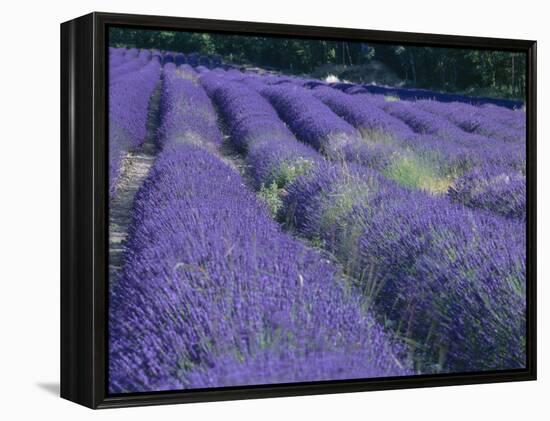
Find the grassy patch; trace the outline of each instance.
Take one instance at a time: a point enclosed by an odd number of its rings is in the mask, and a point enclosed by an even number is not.
[[[305,173],[313,167],[313,162],[304,158],[300,157],[293,161],[288,162],[283,162],[280,166],[273,171],[273,182],[280,188],[284,188],[288,184],[295,180],[296,178]]]
[[[275,217],[277,216],[278,212],[282,205],[282,200],[280,196],[280,190],[276,182],[274,182],[270,185],[266,187],[263,183],[258,194],[261,200],[263,200],[267,205],[272,215]]]
[[[335,185],[326,195],[322,209],[322,222],[321,226],[325,227],[336,224],[342,221],[347,214],[352,210],[354,206],[362,205],[366,205],[374,188],[369,182],[359,179],[346,171],[346,174],[342,177],[342,181]]]
[[[442,194],[447,191],[452,182],[451,178],[439,175],[431,163],[417,158],[413,156],[404,156],[394,161],[384,172],[387,177],[394,180],[405,187],[424,190],[436,194]]]
[[[362,139],[368,143],[377,144],[382,144],[399,146],[394,136],[386,132],[379,130],[360,127],[359,129]]]
[[[384,170],[384,175],[404,186],[413,189],[421,189],[436,194],[441,194],[446,193],[453,180],[462,172],[457,169],[447,170],[444,176],[434,163],[441,159],[435,154],[428,156],[419,156],[409,149],[404,147],[390,134],[377,130],[372,130],[364,128],[359,128],[360,132],[364,141],[368,144],[382,144],[395,147],[395,153],[392,158],[395,160]]]
[[[356,207],[366,206],[371,195],[373,187],[364,182],[359,182],[351,178],[340,184],[327,195],[321,209],[320,231],[319,235],[325,237],[324,241],[330,243],[329,248],[338,258],[343,263],[345,271],[353,273],[360,257],[357,254],[357,240],[363,230],[359,218],[354,218],[353,212]]]

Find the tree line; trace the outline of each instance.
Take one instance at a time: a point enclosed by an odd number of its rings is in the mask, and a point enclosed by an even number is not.
[[[310,74],[320,67],[330,65],[348,68],[357,68],[375,62],[380,63],[399,78],[402,86],[430,89],[434,90],[524,100],[526,85],[526,54],[501,51],[368,43],[270,37],[247,36],[210,33],[161,31],[121,28],[111,28],[109,35],[109,45],[113,46],[156,49],[183,52],[195,52],[207,55],[218,55],[229,62],[255,65],[294,74]]]

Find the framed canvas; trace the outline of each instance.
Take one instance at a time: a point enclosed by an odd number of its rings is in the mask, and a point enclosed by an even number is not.
[[[93,13],[61,24],[61,397],[92,408],[97,408],[529,380],[536,379],[536,43],[532,41],[103,13]]]

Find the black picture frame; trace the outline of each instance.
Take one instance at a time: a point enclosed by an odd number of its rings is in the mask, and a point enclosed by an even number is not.
[[[536,106],[536,42],[532,41],[338,28],[122,14],[95,12],[61,24],[61,397],[91,408],[101,408],[319,394],[531,380],[536,380]],[[138,28],[199,31],[356,41],[361,41],[514,51],[527,53],[527,368],[520,370],[459,374],[420,375],[409,377],[236,387],[202,390],[201,389],[108,396],[106,384],[106,360],[107,354],[106,327],[108,267],[108,223],[106,87],[106,39],[107,29],[112,25]]]

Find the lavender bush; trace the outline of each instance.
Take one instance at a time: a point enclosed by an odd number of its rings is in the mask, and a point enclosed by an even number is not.
[[[524,141],[525,137],[525,115],[520,111],[511,112],[513,116],[521,116],[523,122],[515,126],[509,127],[504,123],[511,120],[507,118],[502,120],[491,114],[492,108],[486,109],[481,109],[468,104],[453,102],[455,103],[442,104],[435,101],[419,101],[415,103],[416,107],[427,111],[439,116],[442,116],[450,121],[466,132],[478,134],[493,138],[500,140],[512,142],[517,141]],[[500,109],[500,113],[504,112]],[[507,110],[505,113],[509,115]]]
[[[424,193],[404,189],[373,172],[360,167],[341,168],[330,165],[296,181],[290,188],[283,205],[287,222],[302,235],[328,250],[342,262],[346,271],[356,279],[367,298],[399,333],[415,342],[421,371],[477,371],[509,366],[520,367],[524,353],[525,297],[525,268],[524,225],[510,222],[491,215],[472,211]],[[493,310],[495,305],[507,306],[508,317]],[[493,359],[486,358],[483,353],[492,346],[495,354]],[[505,301],[497,304],[487,297]],[[462,340],[449,341],[451,336]]]
[[[231,136],[231,142],[246,154],[246,161],[249,167],[257,189],[263,186],[269,186],[274,183],[281,189],[300,175],[306,172],[322,158],[311,148],[298,142],[293,134],[279,118],[276,112],[266,99],[247,86],[230,81],[225,83],[219,75],[205,75],[201,79],[217,106]]]
[[[307,90],[292,84],[279,85],[275,84],[261,90],[262,95],[269,100],[281,117],[301,140],[309,144],[317,150],[321,150],[328,155],[337,154],[344,145],[356,141],[360,136],[356,129],[333,113],[327,106],[317,99]]]
[[[109,82],[111,86],[119,81],[124,80],[129,73],[134,72],[141,69],[148,63],[152,56],[150,51],[146,50],[142,50],[141,52],[137,53],[137,56],[128,58],[128,52],[125,56],[125,62],[120,65],[116,67],[111,67],[109,74]]]
[[[486,165],[472,170],[460,177],[450,188],[448,193],[451,200],[469,207],[485,209],[496,213],[506,217],[515,218],[524,220],[526,215],[526,180],[524,175],[507,167]]]
[[[139,146],[144,142],[147,132],[147,124],[150,98],[159,81],[161,69],[158,60],[150,60],[140,71],[130,72],[117,82],[110,84],[109,95],[109,193],[111,198],[114,194],[119,176],[122,157],[128,150]]]
[[[322,380],[335,372],[342,378],[402,375],[411,374],[401,346],[384,331],[371,314],[362,310],[360,298],[347,289],[337,269],[318,253],[308,249],[285,233],[270,219],[265,208],[244,186],[241,178],[211,153],[195,145],[167,142],[135,201],[131,234],[123,277],[112,287],[110,306],[110,389],[113,393],[202,387],[212,381],[224,384],[233,381],[238,374],[240,384]],[[276,366],[283,364],[294,366],[296,370],[277,371]]]
[[[211,102],[205,92],[196,80],[192,70],[185,66],[177,67],[171,62],[164,66],[164,70],[160,108],[162,122],[159,130],[161,142],[203,144],[207,142],[219,145],[222,140],[221,133],[218,126],[216,114]]]

